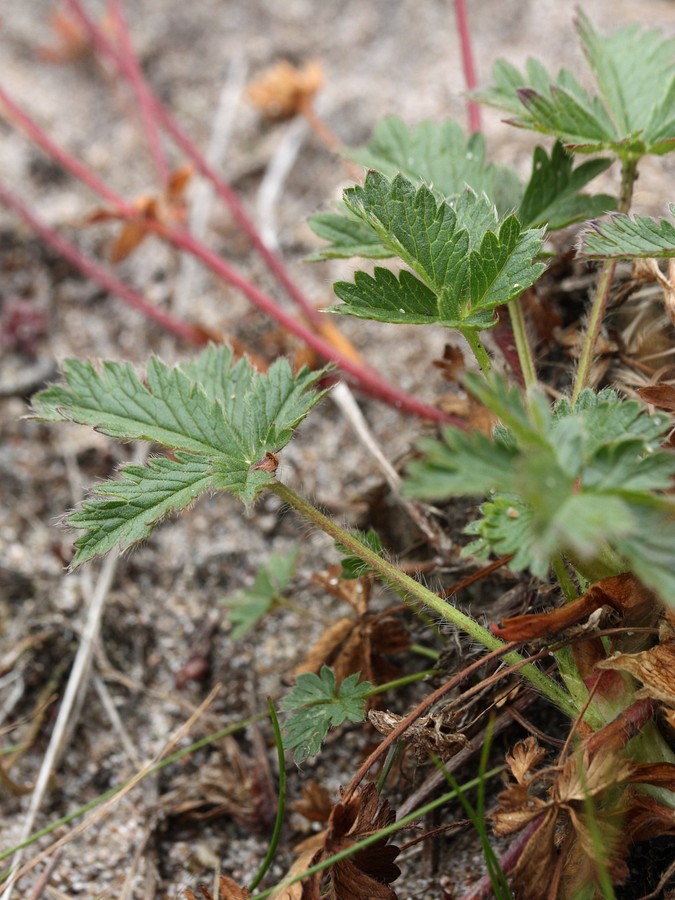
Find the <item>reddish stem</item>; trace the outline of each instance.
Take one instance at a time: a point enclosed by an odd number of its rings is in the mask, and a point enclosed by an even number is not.
[[[87,276],[95,280],[108,291],[118,296],[127,303],[168,331],[191,343],[202,345],[207,341],[205,334],[196,328],[155,307],[144,298],[97,263],[87,257],[71,243],[35,216],[21,200],[10,193],[0,181],[0,200],[6,206],[12,209],[25,220],[42,239]]]
[[[465,83],[468,91],[475,90],[477,83],[472,48],[471,35],[466,6],[466,0],[455,0],[455,14],[460,40],[461,53]],[[470,132],[476,132],[481,130],[481,117],[479,105],[468,96],[467,101],[467,108]]]
[[[387,382],[374,370],[367,366],[357,364],[341,352],[333,345],[285,311],[271,298],[242,276],[227,262],[186,231],[168,230],[159,225],[155,228],[151,222],[150,226],[178,248],[191,254],[202,262],[218,276],[238,289],[256,306],[276,321],[285,329],[303,341],[324,359],[335,363],[357,383],[366,393],[407,411],[419,417],[441,422],[446,422],[465,428],[466,424],[463,420],[445,413],[441,410],[416,399]]]
[[[118,41],[118,53],[120,60],[123,60],[125,71],[137,97],[141,120],[150,152],[156,169],[163,185],[168,182],[170,171],[162,145],[155,115],[155,104],[153,96],[145,79],[137,56],[134,51],[120,0],[109,0],[108,6],[110,18],[114,25]]]
[[[281,259],[266,246],[255,225],[248,215],[235,192],[207,162],[199,150],[180,128],[172,116],[146,84],[147,93],[152,99],[157,119],[202,175],[210,181],[219,197],[225,202],[237,222],[276,279],[313,325],[320,326],[323,321],[323,316],[304,295],[293,280]],[[85,11],[78,0],[67,0],[72,12],[78,17],[97,49],[106,55],[126,78],[130,78],[127,63],[112,43]]]
[[[142,222],[151,230],[200,259],[214,272],[240,290],[256,305],[327,360],[335,363],[348,373],[365,392],[415,416],[465,427],[463,421],[445,413],[439,409],[416,399],[390,384],[371,368],[354,362],[325,340],[281,309],[276,302],[249,282],[230,265],[185,231],[167,228],[163,223],[145,217]],[[0,86],[0,97],[19,124],[37,145],[41,147],[64,167],[107,200],[122,217],[138,220],[138,211],[113,192],[75,158],[53,142],[32,119],[11,100]]]

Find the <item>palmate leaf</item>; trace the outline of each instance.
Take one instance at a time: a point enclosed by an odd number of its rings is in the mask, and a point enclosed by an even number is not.
[[[533,284],[545,267],[534,261],[541,248],[541,231],[534,229],[524,231],[515,216],[510,216],[500,224],[493,206],[484,198],[467,191],[454,201],[441,201],[424,185],[417,187],[399,174],[391,181],[380,173],[370,172],[363,186],[350,189],[345,193],[345,202],[351,211],[372,227],[384,244],[416,273],[402,272],[398,279],[385,269],[376,269],[373,276],[358,272],[354,284],[339,281],[333,288],[344,304],[333,311],[389,322],[435,323],[464,330],[489,328],[495,323],[494,310]]]
[[[490,499],[481,507],[481,518],[467,530],[476,537],[467,552],[513,554],[512,568],[529,568],[537,576],[546,578],[552,561],[561,554],[570,556],[581,569],[591,570],[609,555],[620,564],[617,572],[630,569],[668,602],[675,602],[675,544],[672,540],[675,504],[668,493],[675,475],[675,453],[660,449],[660,441],[672,422],[662,413],[650,417],[640,402],[621,400],[613,391],[583,391],[574,407],[565,399],[551,409],[541,395],[525,396],[496,376],[488,381],[470,377],[466,381],[472,393],[503,421],[492,437],[447,428],[441,441],[426,440],[421,446],[426,458],[411,464],[405,493],[425,499],[441,499],[452,496],[482,496]]]
[[[94,489],[94,497],[68,519],[70,524],[85,532],[77,539],[73,567],[118,545],[122,550],[148,536],[163,516],[187,506],[206,490],[230,490],[248,505],[273,478],[265,456],[287,445],[294,429],[323,394],[312,389],[323,373],[304,369],[294,375],[286,360],[277,360],[264,375],[243,359],[235,363],[230,348],[209,346],[191,363],[171,368],[155,358],[149,362],[145,381],[128,364],[105,362],[100,371],[90,363],[69,360],[63,366],[65,385],[53,385],[33,398],[33,415],[47,421],[70,421],[91,426],[104,433],[123,440],[142,439],[175,450],[175,459],[151,459],[148,465],[123,467],[121,480],[105,482]]]
[[[642,258],[675,258],[675,226],[668,219],[657,220],[649,217],[615,214],[604,220],[590,222],[581,233],[579,243],[580,252],[589,258],[610,258],[619,259]]]
[[[553,135],[569,146],[584,153],[610,149],[621,158],[635,158],[647,153],[662,154],[675,147],[675,41],[666,38],[656,30],[647,31],[635,25],[627,25],[606,36],[596,32],[585,14],[579,13],[576,29],[597,85],[598,95],[591,96],[570,71],[563,70],[553,79],[539,63],[529,61],[524,74],[505,62],[497,63],[493,72],[495,86],[477,94],[478,99],[514,114],[513,124]]]
[[[293,751],[294,761],[299,764],[318,752],[330,728],[339,726],[346,721],[361,723],[365,715],[365,701],[373,685],[367,681],[359,682],[359,673],[352,674],[343,680],[338,688],[333,670],[324,664],[318,675],[307,673],[298,675],[295,688],[281,701],[282,710],[293,712],[286,722],[284,728],[284,745]]]

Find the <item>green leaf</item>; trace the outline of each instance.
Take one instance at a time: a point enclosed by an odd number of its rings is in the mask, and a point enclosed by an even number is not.
[[[187,506],[205,489],[230,490],[249,505],[274,476],[266,457],[285,447],[295,428],[323,394],[311,389],[323,373],[304,369],[294,375],[286,360],[277,360],[264,375],[256,371],[246,359],[235,363],[229,348],[210,346],[195,361],[171,368],[155,358],[150,361],[143,381],[128,364],[105,362],[99,372],[92,364],[71,359],[64,364],[65,385],[53,385],[33,398],[33,415],[48,421],[69,421],[89,425],[106,434],[123,440],[138,439],[150,441],[176,451],[176,460],[154,459],[146,467],[129,466],[122,470],[122,480],[105,482],[93,491],[97,498],[87,502],[82,511],[70,516],[69,523],[86,531],[78,540],[74,566],[119,544],[121,550],[147,537],[164,515]]]
[[[668,220],[657,220],[649,217],[615,214],[604,220],[590,222],[580,234],[580,252],[591,259],[600,258],[628,259],[633,258],[675,258],[675,226]]]
[[[324,665],[319,674],[302,674],[297,677],[296,686],[281,702],[281,708],[285,711],[294,711],[284,726],[285,746],[293,752],[295,763],[299,764],[318,752],[330,728],[339,726],[346,721],[361,723],[365,716],[365,701],[373,685],[366,681],[359,683],[359,672],[344,679],[337,689],[334,670]]]
[[[287,590],[293,577],[300,549],[296,548],[289,553],[283,554],[272,554],[267,563],[258,569],[253,585],[243,590],[233,598],[225,600],[224,604],[229,608],[229,619],[234,626],[229,637],[234,641],[239,640],[253,629],[262,617],[270,611],[280,600],[281,595]]]
[[[400,119],[394,116],[385,118],[377,124],[373,138],[364,148],[351,148],[346,151],[351,159],[369,169],[374,169],[392,179],[399,173],[416,185],[425,184],[440,197],[448,199],[463,192],[468,186],[477,194],[485,194],[495,205],[500,214],[507,213],[516,207],[522,195],[522,188],[515,172],[509,168],[487,163],[484,137],[476,132],[467,137],[456,122],[449,120],[443,122],[423,121],[414,126],[409,126]]]
[[[373,571],[371,566],[338,542],[336,542],[336,549],[342,554],[340,579],[354,579]],[[367,532],[360,531],[356,531],[355,536],[372,551],[379,555],[382,553],[382,544],[378,534],[374,529],[370,528]]]
[[[587,17],[580,12],[577,23],[577,31],[596,83],[597,94],[591,95],[582,86],[573,73],[562,69],[554,79],[539,63],[528,61],[525,73],[502,61],[492,70],[496,86],[478,93],[478,99],[506,110],[514,115],[513,124],[553,135],[570,147],[583,152],[611,149],[621,159],[637,158],[647,153],[662,154],[675,147],[675,41],[666,38],[657,30],[644,30],[636,25],[627,25],[606,36],[595,31]]]
[[[581,189],[610,166],[612,161],[608,159],[597,159],[589,161],[573,169],[573,157],[565,149],[560,141],[555,142],[549,159],[544,148],[538,147],[534,150],[531,177],[517,212],[518,218],[524,227],[546,226],[549,231],[561,229],[576,221],[593,218],[614,209],[616,205],[616,199],[605,194],[591,195],[580,193]]]
[[[328,259],[356,257],[378,259],[388,258],[393,254],[384,246],[377,235],[370,226],[352,214],[342,202],[335,206],[340,211],[333,213],[317,213],[309,217],[309,225],[318,236],[330,242],[328,246],[322,248],[308,257],[308,261],[316,261]]]
[[[178,452],[176,460],[152,457],[145,466],[129,465],[122,468],[119,480],[103,482],[92,490],[95,499],[85,501],[80,509],[69,516],[68,524],[85,532],[75,541],[76,555],[71,566],[77,566],[89,559],[106,553],[115,547],[126,548],[148,537],[161,519],[167,515],[191,505],[201,494],[213,486],[213,476],[207,459]]]
[[[411,463],[404,491],[412,496],[438,500],[452,496],[484,496],[490,499],[481,506],[481,518],[467,530],[477,539],[467,547],[467,552],[513,554],[512,568],[528,568],[539,577],[546,578],[552,561],[562,554],[590,565],[611,557],[619,560],[618,572],[630,569],[668,601],[673,595],[668,592],[674,580],[675,548],[672,539],[675,504],[669,494],[675,474],[675,454],[659,447],[664,433],[673,423],[662,413],[650,416],[638,401],[620,399],[613,391],[583,391],[574,407],[565,398],[552,409],[537,392],[526,396],[497,376],[490,379],[467,378],[468,389],[503,421],[492,437],[446,428],[442,441],[427,440],[420,445],[425,459]],[[662,536],[670,531],[670,540]]]
[[[370,225],[385,245],[416,273],[403,271],[398,279],[386,269],[377,268],[373,276],[357,272],[354,283],[338,282],[333,289],[345,305],[336,307],[334,311],[389,322],[435,323],[464,330],[489,328],[495,323],[494,310],[533,284],[544,269],[543,264],[533,262],[541,247],[541,230],[523,231],[517,219],[512,215],[499,225],[495,210],[486,199],[467,191],[453,202],[440,200],[425,186],[417,187],[400,175],[391,181],[380,173],[370,172],[363,186],[345,191],[345,202],[352,212]]]

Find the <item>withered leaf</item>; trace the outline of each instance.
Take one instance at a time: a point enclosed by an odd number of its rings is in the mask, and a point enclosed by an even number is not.
[[[282,60],[268,68],[257,78],[248,85],[247,92],[248,98],[266,118],[273,121],[287,119],[301,113],[309,107],[316,93],[322,85],[324,80],[323,68],[319,60],[310,60],[302,67],[293,66],[290,62]]]
[[[647,402],[658,408],[671,411],[675,411],[675,386],[664,383],[659,383],[641,388],[638,392],[642,398]]]
[[[658,644],[651,649],[638,653],[632,654],[620,653],[598,664],[600,668],[615,669],[627,672],[643,683],[642,689],[636,693],[636,697],[650,697],[675,708],[675,641]]]
[[[370,581],[367,576],[348,580],[338,578],[340,566],[335,566],[314,576],[314,581],[320,584],[330,593],[348,604],[355,610],[356,616],[340,618],[326,629],[311,648],[306,658],[294,671],[295,675],[311,672],[317,674],[323,665],[332,667],[339,682],[358,671],[363,679],[379,685],[398,676],[398,670],[387,658],[406,651],[410,645],[410,638],[402,621],[386,612],[377,614],[369,614]],[[368,700],[371,707],[378,699],[374,697]]]
[[[330,869],[331,883],[330,897],[335,900],[396,900],[397,895],[389,885],[400,875],[400,870],[394,861],[400,852],[398,847],[388,843],[388,837],[384,838],[335,863]],[[333,809],[325,835],[322,857],[328,857],[351,847],[361,839],[393,822],[396,815],[386,800],[381,803],[375,784],[370,783],[360,787],[345,801],[339,801]],[[313,879],[302,899],[318,896],[318,882]]]
[[[499,806],[492,816],[493,820],[495,833],[499,835],[506,835],[520,830],[550,807],[550,803],[538,797],[531,796],[525,784],[511,783],[499,794]]]
[[[582,803],[587,797],[596,795],[613,786],[629,780],[634,768],[634,763],[616,752],[603,752],[596,753],[589,761],[587,752],[570,757],[566,762],[554,786],[554,796],[559,802],[567,805],[576,801]]]
[[[214,897],[210,889],[205,884],[201,884],[197,887],[202,896],[203,900],[249,900],[251,893],[247,888],[242,888],[232,879],[227,876],[221,876],[219,880],[219,891],[217,897]],[[194,893],[189,889],[185,891],[185,900],[198,900]]]
[[[533,771],[546,757],[547,751],[539,745],[534,737],[529,736],[523,740],[519,741],[506,756],[506,760],[517,783],[527,785],[531,780]]]
[[[551,879],[557,860],[557,854],[555,846],[556,814],[555,809],[551,809],[542,815],[533,834],[527,842],[511,874],[512,883],[517,889],[518,900],[544,900],[548,895]]]
[[[302,786],[302,799],[295,802],[292,805],[295,811],[310,821],[325,822],[328,820],[333,804],[328,794],[318,782],[312,779],[307,783]]]
[[[636,624],[641,615],[655,609],[653,594],[638,581],[631,573],[623,573],[617,576],[611,576],[592,585],[586,594],[558,609],[538,614],[529,614],[506,619],[499,625],[492,625],[492,631],[505,641],[528,641],[550,637],[576,624],[603,606],[609,606],[623,615],[625,624]]]

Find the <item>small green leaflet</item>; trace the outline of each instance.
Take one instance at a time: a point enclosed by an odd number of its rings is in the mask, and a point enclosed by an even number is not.
[[[372,568],[360,557],[352,553],[345,547],[336,541],[336,548],[341,555],[342,553],[340,579],[355,579],[372,571]],[[378,534],[374,529],[370,528],[367,532],[359,531],[355,532],[355,536],[372,551],[378,555],[382,554],[382,544]]]
[[[229,610],[229,619],[233,626],[230,637],[234,642],[241,639],[255,627],[261,618],[279,603],[281,595],[287,590],[294,575],[299,549],[296,548],[289,553],[273,553],[267,563],[258,569],[253,585],[243,590],[235,597],[225,600],[224,604]]]
[[[569,70],[561,70],[555,79],[537,62],[529,60],[524,74],[502,60],[493,69],[495,87],[477,93],[478,99],[514,114],[513,124],[553,135],[575,150],[589,152],[611,149],[621,159],[638,158],[646,153],[663,154],[675,148],[675,41],[666,38],[657,30],[644,30],[636,25],[627,25],[606,36],[595,31],[586,15],[579,12],[576,29],[597,86],[598,95],[592,97]]]
[[[564,398],[551,410],[543,397],[535,392],[526,397],[497,376],[487,381],[469,376],[466,383],[473,394],[502,420],[492,437],[453,428],[445,429],[442,441],[428,440],[420,444],[426,458],[411,464],[405,493],[425,499],[440,499],[452,496],[482,496],[488,498],[481,508],[482,517],[467,530],[478,539],[466,548],[469,553],[515,554],[510,566],[517,569],[528,567],[537,576],[546,578],[552,560],[562,553],[587,564],[604,557],[609,547],[626,570],[630,569],[666,600],[675,596],[675,546],[672,541],[675,505],[668,493],[675,475],[675,455],[659,448],[663,435],[672,424],[666,414],[649,415],[638,401],[622,400],[612,391],[583,391],[574,407]]]
[[[550,158],[542,147],[536,147],[533,154],[532,174],[517,212],[518,220],[527,228],[545,225],[548,231],[559,230],[574,222],[599,216],[614,209],[616,205],[616,198],[606,194],[589,195],[581,193],[582,188],[611,165],[611,159],[598,159],[590,160],[573,169],[573,157],[565,149],[560,141],[555,141]]]
[[[606,219],[589,223],[580,234],[579,251],[590,259],[599,258],[627,259],[634,258],[675,258],[675,226],[668,219],[657,220],[649,217],[615,214]],[[671,211],[675,213],[675,208],[671,206]]]
[[[493,206],[485,199],[468,190],[454,201],[439,200],[424,184],[418,188],[400,174],[391,181],[380,173],[370,172],[363,186],[345,191],[345,203],[352,213],[370,225],[385,246],[408,265],[415,274],[403,270],[398,278],[386,269],[376,267],[373,276],[357,272],[354,283],[338,282],[333,289],[344,304],[333,311],[385,322],[419,324],[435,323],[464,330],[481,330],[496,324],[494,310],[532,285],[543,271],[545,265],[534,261],[541,248],[542,230],[523,230],[514,215],[499,223]]]
[[[365,701],[372,688],[372,683],[365,681],[359,683],[359,672],[344,679],[337,689],[334,671],[324,664],[319,674],[302,674],[297,677],[296,686],[281,702],[282,710],[293,713],[287,720],[283,730],[286,748],[293,751],[294,760],[298,765],[318,752],[331,727],[337,727],[346,721],[361,723],[365,716]]]
[[[149,361],[145,381],[126,363],[105,362],[99,371],[92,363],[69,360],[63,366],[65,385],[53,385],[34,397],[33,416],[46,421],[70,421],[91,426],[103,433],[124,440],[136,439],[150,441],[175,451],[173,458],[153,458],[145,466],[123,466],[118,480],[104,482],[93,490],[94,497],[68,518],[69,524],[85,532],[77,539],[73,567],[116,546],[122,550],[147,537],[166,514],[185,508],[207,490],[230,490],[248,505],[275,476],[264,464],[267,454],[280,450],[290,441],[294,429],[324,394],[312,389],[325,372],[312,372],[306,368],[294,375],[287,361],[278,359],[265,374],[257,372],[245,358],[235,363],[230,348],[209,346],[191,363],[170,368],[156,358]]]

